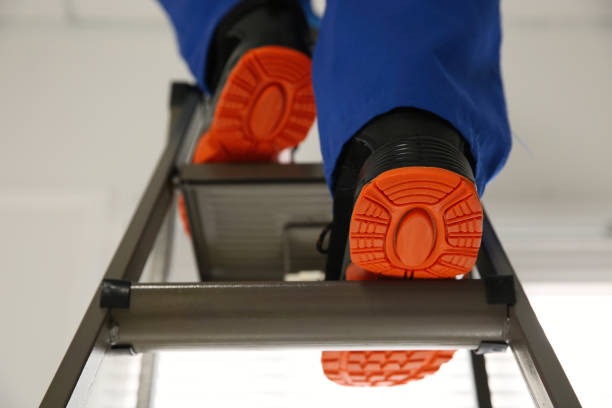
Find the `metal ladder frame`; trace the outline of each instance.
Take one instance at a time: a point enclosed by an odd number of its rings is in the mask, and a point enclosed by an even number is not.
[[[580,404],[532,309],[521,285],[486,214],[483,225],[483,240],[477,264],[481,279],[463,281],[351,282],[261,282],[172,284],[168,283],[138,283],[157,238],[161,236],[154,255],[159,258],[157,278],[163,281],[168,272],[173,216],[166,216],[173,204],[173,192],[182,183],[177,164],[188,155],[195,141],[186,139],[186,135],[201,126],[207,104],[196,87],[174,83],[171,100],[171,123],[168,141],[127,229],[42,401],[40,407],[83,406],[98,369],[106,353],[119,349],[143,351],[183,346],[200,347],[231,347],[246,345],[263,347],[296,346],[324,348],[408,348],[431,347],[466,348],[472,350],[472,362],[479,407],[491,407],[491,402],[483,353],[510,347],[537,407],[576,408]],[[425,299],[439,298],[438,307],[425,310],[418,305]],[[144,373],[144,395],[152,379]],[[356,308],[355,295],[367,300]],[[143,363],[149,368],[155,365],[148,356]],[[427,313],[427,324],[418,319],[420,313]],[[359,336],[347,336],[347,326]],[[169,322],[173,322],[172,334],[166,329]],[[212,304],[219,313],[215,315],[209,311]],[[387,317],[383,325],[377,315]],[[207,324],[193,325],[204,320]]]

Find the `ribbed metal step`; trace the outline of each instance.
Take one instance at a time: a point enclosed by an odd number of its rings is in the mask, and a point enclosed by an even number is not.
[[[185,195],[196,259],[203,280],[223,281],[234,280],[282,280],[285,274],[308,270],[323,270],[326,257],[316,250],[316,241],[324,226],[331,221],[331,199],[320,164],[236,164],[212,163],[186,166],[181,171],[181,186]]]

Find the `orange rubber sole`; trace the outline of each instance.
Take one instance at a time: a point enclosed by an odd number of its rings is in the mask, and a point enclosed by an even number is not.
[[[297,146],[306,136],[314,120],[316,113],[311,78],[311,62],[309,57],[302,53],[289,48],[274,46],[267,46],[251,50],[245,53],[230,74],[219,97],[211,127],[202,136],[196,148],[193,163],[218,162],[270,161],[275,159],[279,152],[287,148]]]
[[[360,386],[369,387],[402,385],[410,381],[421,379],[438,371],[441,365],[449,361],[456,352],[451,350],[435,351],[423,351],[415,350],[409,351],[395,350],[393,351],[326,351],[322,353],[322,367],[327,378],[340,385],[347,386]]]
[[[352,262],[368,271],[395,278],[451,278],[469,272],[475,264],[481,240],[483,212],[474,183],[468,179],[448,170],[425,167],[405,167],[391,170],[381,174],[363,188],[355,204],[351,220],[349,237]]]
[[[267,162],[276,160],[282,150],[297,146],[306,136],[315,119],[316,111],[311,79],[311,60],[307,55],[289,48],[277,46],[266,46],[247,51],[232,70],[219,96],[210,128],[203,133],[196,147],[192,162],[198,164],[209,162]],[[182,195],[179,200],[179,211],[184,224],[187,228],[187,215]]]
[[[382,173],[362,189],[353,209],[349,235],[352,264],[346,270],[346,280],[406,279],[417,278],[452,278],[469,272],[475,263],[481,241],[483,212],[474,184],[469,180],[455,173],[440,168],[404,167]],[[453,350],[399,351],[324,351],[321,358],[324,374],[332,381],[344,386],[394,386],[421,379],[435,372],[455,354]]]

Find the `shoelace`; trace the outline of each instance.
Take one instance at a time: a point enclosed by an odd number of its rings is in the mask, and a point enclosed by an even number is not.
[[[323,248],[323,244],[326,237],[330,230],[331,230],[333,222],[331,222],[325,226],[322,230],[316,242],[316,248],[318,252],[325,255],[328,254],[329,248],[329,244],[327,248]]]

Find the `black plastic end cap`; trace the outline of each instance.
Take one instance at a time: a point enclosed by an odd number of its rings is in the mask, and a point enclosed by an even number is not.
[[[485,285],[487,300],[487,304],[502,304],[513,305],[516,303],[515,284],[514,276],[509,275],[501,275],[497,276],[488,276],[483,278]]]
[[[117,344],[115,345],[111,345],[111,350],[114,354],[127,355],[131,355],[133,356],[137,354],[132,345],[128,344]]]
[[[102,283],[100,302],[100,308],[120,308],[127,309],[130,305],[130,300],[131,282],[122,280],[110,279],[104,279]]]
[[[477,355],[481,355],[489,353],[493,353],[504,352],[507,350],[508,344],[504,342],[489,342],[483,341],[476,350],[472,351]]]
[[[171,87],[170,100],[170,108],[181,107],[184,103],[184,102],[189,94],[194,93],[201,94],[200,90],[197,86],[184,82],[173,82]]]

